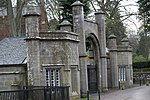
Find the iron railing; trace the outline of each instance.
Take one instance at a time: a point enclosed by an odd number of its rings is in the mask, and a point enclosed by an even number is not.
[[[24,89],[20,90],[3,91],[0,91],[0,100],[70,100],[69,97],[69,87],[65,86],[67,87],[61,86],[53,87],[37,86],[38,87],[32,86],[34,87],[24,87]]]

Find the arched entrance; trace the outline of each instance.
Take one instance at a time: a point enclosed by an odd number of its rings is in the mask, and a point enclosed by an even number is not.
[[[88,37],[87,39],[86,37],[86,51],[88,56],[86,57],[87,61],[87,69],[88,81],[88,85],[89,91],[97,91],[98,89],[98,83],[99,85],[98,78],[99,74],[98,73],[98,53],[97,49],[96,44],[92,37]]]

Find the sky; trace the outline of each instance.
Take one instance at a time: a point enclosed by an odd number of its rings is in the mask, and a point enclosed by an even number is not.
[[[13,4],[11,5],[15,5],[16,4],[16,0],[11,0]]]
[[[124,24],[127,28],[127,32],[130,34],[137,34],[139,26],[140,26],[140,24],[139,20],[136,15],[133,15],[133,16],[128,19],[129,20],[124,21]],[[128,12],[139,14],[138,13],[138,4],[136,2],[139,0],[123,0],[121,3],[121,5],[125,6],[127,7],[126,8]],[[125,10],[123,8],[120,10]],[[127,5],[131,5],[130,6],[126,6]]]

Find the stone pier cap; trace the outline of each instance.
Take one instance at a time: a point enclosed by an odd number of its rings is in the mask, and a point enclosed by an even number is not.
[[[74,2],[71,6],[73,7],[74,6],[84,6],[84,4],[79,1]]]
[[[78,34],[72,32],[62,31],[57,31],[55,32],[49,31],[47,32],[40,32],[39,34],[40,40],[68,40],[72,41],[79,42],[78,35]]]

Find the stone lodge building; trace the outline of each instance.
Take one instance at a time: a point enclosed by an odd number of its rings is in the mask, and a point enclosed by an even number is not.
[[[88,21],[84,19],[83,4],[77,0],[76,2],[72,4],[73,16],[73,33],[71,30],[71,25],[67,20],[63,21],[60,25],[60,30],[55,32],[45,31],[39,30],[39,19],[40,13],[36,7],[32,7],[32,3],[27,4],[26,12],[24,13],[26,28],[26,37],[21,38],[17,37],[9,37],[4,39],[0,41],[0,89],[3,90],[15,89],[20,88],[25,85],[34,86],[70,86],[70,97],[75,94],[78,96],[82,95],[83,97],[88,91],[95,91],[99,90],[102,91],[106,91],[110,88],[119,88],[119,87],[123,81],[125,87],[131,86],[133,83],[132,58],[132,51],[127,38],[122,39],[122,45],[116,45],[116,36],[113,35],[109,36],[108,42],[108,46],[106,46],[105,20],[105,14],[101,11],[95,13],[95,22]]]

